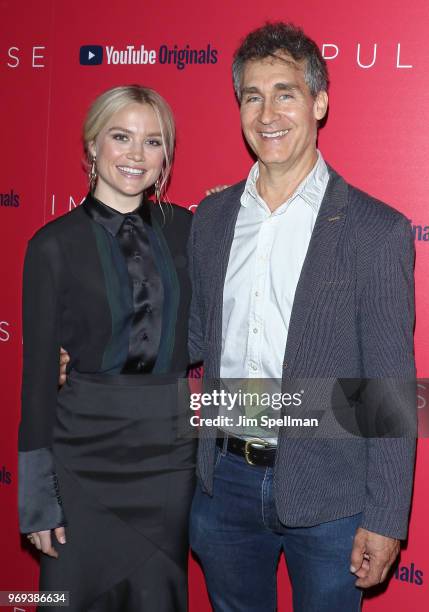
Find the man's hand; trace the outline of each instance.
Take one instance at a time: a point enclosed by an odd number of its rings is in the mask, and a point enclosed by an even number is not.
[[[69,355],[66,350],[61,347],[60,350],[60,357],[59,362],[60,366],[59,379],[59,386],[61,386],[65,383],[66,379],[66,368],[67,364],[70,360],[70,359]]]
[[[27,537],[32,544],[40,551],[46,554],[51,557],[58,558],[58,552],[52,545],[51,530],[46,530],[44,531],[34,532],[28,535]],[[64,527],[59,527],[53,530],[55,534],[56,538],[61,544],[65,544],[66,542],[65,530]]]
[[[356,575],[358,579],[355,583],[356,587],[367,588],[376,585],[384,581],[400,550],[400,544],[399,540],[381,535],[362,528],[358,528],[355,535],[351,557],[351,564],[350,571]]]

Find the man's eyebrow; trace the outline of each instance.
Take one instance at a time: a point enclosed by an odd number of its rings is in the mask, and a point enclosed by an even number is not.
[[[260,93],[260,90],[255,86],[246,86],[248,87],[243,87],[243,89],[241,91],[242,95],[245,94],[256,93]]]
[[[274,89],[281,91],[295,91],[300,92],[302,91],[300,86],[294,83],[280,82],[279,82],[274,85]]]
[[[276,90],[281,91],[302,92],[301,88],[297,84],[293,83],[282,82],[278,82],[273,85]],[[261,93],[258,87],[254,86],[247,86],[242,89],[242,95],[256,93]]]

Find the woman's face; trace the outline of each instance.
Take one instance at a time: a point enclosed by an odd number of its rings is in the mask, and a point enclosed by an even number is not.
[[[137,207],[141,199],[142,193],[156,182],[160,174],[164,159],[162,140],[158,119],[152,107],[148,104],[130,103],[112,116],[89,148],[91,154],[96,156],[96,165],[98,176],[95,192],[95,196],[110,206],[122,208],[130,206]]]

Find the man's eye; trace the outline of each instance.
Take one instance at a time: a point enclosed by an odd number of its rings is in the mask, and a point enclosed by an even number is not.
[[[260,101],[260,96],[251,96],[246,99],[246,103],[254,103]]]
[[[293,97],[292,95],[288,94],[283,94],[279,96],[280,101],[281,100],[285,100],[292,99]]]

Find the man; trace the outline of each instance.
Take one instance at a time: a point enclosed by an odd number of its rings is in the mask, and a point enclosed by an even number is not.
[[[315,43],[290,23],[267,24],[248,35],[234,56],[233,73],[243,133],[257,160],[246,180],[205,199],[195,212],[190,251],[194,292],[189,343],[194,361],[203,360],[206,379],[280,379],[284,390],[296,379],[312,380],[313,410],[326,403],[324,380],[338,379],[390,381],[389,403],[402,403],[401,389],[394,381],[414,378],[413,333],[413,240],[408,220],[398,212],[346,183],[324,160],[317,148],[317,132],[328,110],[328,77],[326,65]],[[270,612],[276,609],[276,570],[280,554],[284,551],[293,588],[294,611],[314,612],[359,610],[363,589],[384,581],[406,535],[412,485],[415,444],[413,436],[379,437],[340,435],[288,436],[284,426],[253,442],[251,431],[235,436],[226,426],[222,431],[211,428],[201,429],[198,465],[199,480],[191,517],[191,544],[204,569],[212,605],[217,612]],[[380,387],[369,384],[376,396]]]

